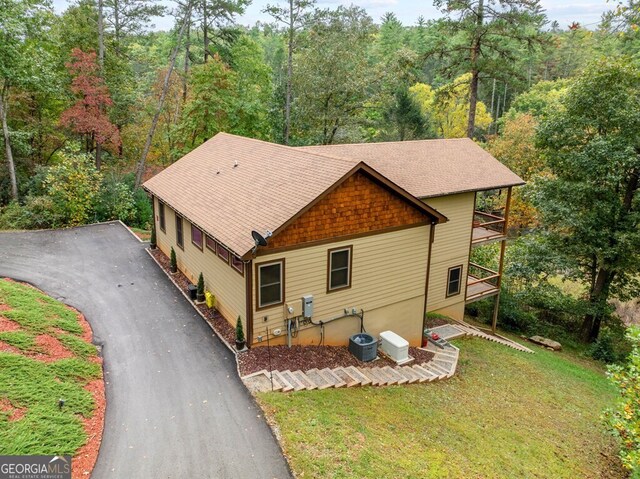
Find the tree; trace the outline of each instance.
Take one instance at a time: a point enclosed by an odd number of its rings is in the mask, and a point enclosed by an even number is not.
[[[424,134],[427,129],[427,123],[418,106],[409,93],[408,89],[401,89],[396,92],[395,101],[385,113],[384,117],[392,128],[391,138],[401,141],[417,139],[423,138]]]
[[[75,48],[72,52],[72,61],[66,64],[70,74],[73,78],[71,89],[78,98],[74,105],[63,112],[61,116],[61,124],[69,128],[75,133],[84,136],[85,150],[87,154],[96,150],[96,145],[104,146],[116,150],[120,145],[121,139],[117,128],[109,119],[105,112],[107,107],[113,104],[107,88],[100,74],[95,52],[85,52]],[[100,169],[101,165],[100,155],[95,155],[96,168]]]
[[[410,91],[422,110],[423,115],[430,119],[438,135],[445,138],[459,138],[465,136],[469,109],[469,104],[467,100],[469,95],[469,83],[470,73],[457,78],[452,82],[434,90],[428,85],[419,83],[412,86]],[[476,126],[482,129],[488,128],[492,122],[492,118],[483,102],[477,102],[476,108],[477,110],[475,122]]]
[[[48,28],[51,11],[51,6],[49,2],[36,0],[5,0],[0,7],[0,118],[2,125],[5,154],[10,178],[12,198],[18,199],[18,185],[10,131],[8,123],[8,117],[10,90],[14,87],[24,87],[38,82],[45,71],[44,62],[38,61],[38,55],[42,53],[42,58],[46,58],[40,45],[35,42],[42,37]]]
[[[637,326],[629,329],[626,336],[632,342],[632,350],[625,365],[613,365],[609,367],[608,377],[615,386],[619,395],[615,408],[606,412],[605,417],[611,433],[620,439],[620,457],[624,466],[629,470],[634,478],[640,473],[640,431],[638,427],[640,423],[640,409],[638,405],[640,401],[640,330]]]
[[[552,175],[537,182],[534,203],[539,211],[549,247],[565,260],[561,270],[567,277],[580,280],[587,286],[589,310],[582,321],[581,336],[584,341],[594,341],[598,336],[601,325],[610,311],[609,300],[615,298],[623,300],[640,294],[638,279],[640,271],[640,129],[640,70],[625,57],[599,60],[591,63],[569,87],[561,102],[561,108],[550,114],[539,129],[538,142]]]
[[[308,15],[309,11],[315,4],[315,0],[288,0],[288,4],[284,7],[273,5],[268,5],[263,12],[268,14],[274,18],[277,22],[285,25],[287,33],[287,70],[286,77],[285,110],[283,132],[283,139],[285,145],[289,144],[289,140],[291,124],[292,83],[293,73],[293,56],[296,44],[296,35],[297,31],[304,27],[308,21]]]
[[[52,200],[54,213],[61,218],[65,225],[79,225],[87,223],[98,199],[102,177],[87,155],[82,155],[65,152],[62,156],[62,160],[56,165],[49,169],[44,181],[44,185],[47,194]]]
[[[374,29],[373,21],[362,8],[352,6],[348,8],[340,6],[333,12],[318,12],[311,21],[309,29],[301,38],[299,52],[295,58],[296,74],[293,84],[298,93],[294,106],[294,117],[296,121],[296,131],[315,143],[330,144],[334,142],[340,131],[355,123],[371,93],[373,71],[366,54]]]
[[[437,55],[446,62],[442,70],[449,75],[469,72],[469,104],[466,136],[473,137],[475,130],[479,82],[482,77],[517,76],[519,72],[512,68],[516,63],[523,45],[531,48],[540,43],[543,37],[540,30],[546,21],[538,0],[435,0],[435,4],[446,17],[437,22],[441,34],[439,40],[428,53],[432,55]]]
[[[127,37],[136,36],[142,34],[151,23],[153,17],[163,16],[167,9],[162,5],[158,4],[159,0],[101,0],[104,5],[104,20],[106,24],[106,30],[112,32],[115,51],[118,56],[123,53],[123,43]]]
[[[204,46],[204,62],[206,63],[214,53],[210,48],[210,30],[215,26],[220,28],[226,24],[234,22],[235,15],[244,13],[245,8],[252,2],[249,0],[198,0],[196,3],[196,9],[201,15]]]

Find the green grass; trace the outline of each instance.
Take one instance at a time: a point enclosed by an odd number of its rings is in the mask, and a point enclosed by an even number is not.
[[[295,472],[303,477],[362,478],[394,478],[399,477],[432,478],[474,477],[491,478],[577,478],[624,477],[615,458],[616,450],[612,439],[603,432],[600,416],[603,409],[612,404],[615,393],[601,369],[593,363],[576,359],[569,355],[536,348],[536,354],[529,355],[479,339],[465,339],[455,342],[461,349],[458,375],[449,380],[437,383],[379,388],[357,388],[302,392],[292,394],[266,393],[260,395],[259,400],[280,431],[284,449]]]
[[[140,229],[142,228],[129,227],[129,229],[137,235],[141,240],[145,241],[149,241],[151,236],[151,232],[150,230]]]
[[[0,313],[20,324],[23,329],[19,331],[0,332],[0,339],[24,351],[37,352],[34,337],[39,334],[52,334],[77,356],[46,363],[18,354],[0,352],[0,399],[14,407],[24,410],[24,416],[16,420],[10,420],[10,412],[0,412],[0,454],[7,455],[40,454],[73,454],[87,441],[81,417],[90,417],[93,413],[95,405],[91,394],[82,387],[88,382],[102,376],[101,365],[88,360],[97,354],[96,349],[75,335],[83,333],[76,314],[60,303],[27,286],[0,279],[0,304],[5,304],[12,308]],[[65,399],[65,405],[61,410],[57,404],[60,398]],[[59,330],[68,331],[62,334]]]

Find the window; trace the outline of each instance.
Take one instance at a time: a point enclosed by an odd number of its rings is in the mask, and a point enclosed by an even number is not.
[[[283,285],[284,281],[284,260],[280,260],[275,262],[265,263],[256,265],[257,275],[258,309],[281,304],[284,300],[283,295],[284,289]]]
[[[203,232],[199,228],[192,224],[191,227],[191,239],[192,243],[200,249],[202,250],[203,248]]]
[[[159,221],[159,225],[160,229],[164,232],[166,232],[165,213],[164,203],[158,200]]]
[[[219,243],[216,242],[216,249],[218,257],[228,263],[230,254],[229,250],[223,246]]]
[[[244,275],[244,263],[240,258],[235,255],[232,255],[231,260],[231,264],[234,269],[242,275]]]
[[[180,248],[184,248],[183,241],[183,219],[180,215],[176,214],[176,242],[177,244]]]
[[[351,286],[351,266],[352,246],[342,248],[332,249],[328,251],[328,285],[327,290],[328,292],[348,288]]]
[[[461,290],[462,266],[458,266],[449,268],[448,272],[447,291],[447,297],[459,294]]]
[[[215,255],[216,252],[216,243],[214,239],[207,235],[205,240],[207,249],[211,250]]]

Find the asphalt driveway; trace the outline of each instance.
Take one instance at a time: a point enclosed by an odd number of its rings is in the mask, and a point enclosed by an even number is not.
[[[93,328],[95,340],[103,344],[107,405],[103,440],[93,478],[278,478],[291,477],[278,445],[258,408],[238,378],[233,357],[146,253],[143,246],[119,222],[65,230],[16,233],[0,233],[0,275],[30,282],[54,297],[81,310]]]

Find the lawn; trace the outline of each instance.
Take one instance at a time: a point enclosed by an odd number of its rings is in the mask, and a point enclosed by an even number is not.
[[[143,241],[149,241],[151,236],[151,232],[150,230],[140,229],[142,228],[129,227],[130,230]]]
[[[101,361],[94,346],[90,342],[91,333],[77,312],[31,287],[0,278],[0,454],[7,455],[40,454],[49,455],[76,454],[87,442],[87,432],[97,405],[93,394],[102,377]],[[60,409],[58,399],[64,399],[64,406]],[[101,424],[91,426],[101,429]]]
[[[262,393],[258,398],[271,422],[275,425],[292,468],[299,477],[366,478],[575,478],[626,478],[619,465],[613,440],[604,433],[600,417],[602,410],[611,404],[615,394],[599,365],[570,356],[534,347],[536,354],[526,354],[476,338],[455,340],[461,351],[458,374],[450,380],[437,383],[375,388],[371,387],[290,393]]]

